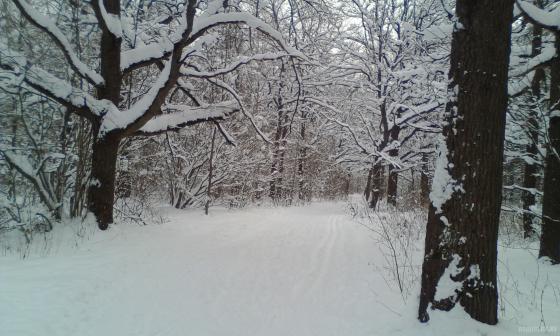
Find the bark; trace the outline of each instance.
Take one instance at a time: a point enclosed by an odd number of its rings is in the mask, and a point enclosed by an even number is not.
[[[396,167],[392,166],[390,168],[387,186],[387,203],[395,207],[397,206],[397,199],[398,179],[398,172],[395,171]]]
[[[539,255],[541,257],[548,257],[552,262],[556,264],[560,263],[560,159],[560,55],[560,31],[557,31],[555,44],[556,48],[556,56],[551,67],[551,81],[550,94],[551,114],[548,131],[549,145],[546,158],[545,166],[543,198],[543,209],[542,230]]]
[[[447,172],[452,179],[447,183],[447,188],[453,188],[453,193],[440,204],[433,199],[430,207],[426,235],[419,310],[419,321],[424,322],[429,321],[428,308],[449,311],[459,302],[473,319],[489,324],[497,324],[498,299],[496,273],[497,257],[497,240],[502,188],[503,148],[507,102],[507,86],[513,0],[458,0],[456,6],[458,21],[452,40],[450,76],[450,100],[446,107],[446,123],[443,134],[446,139],[446,151],[442,151],[447,160],[440,158],[435,173]],[[451,280],[457,284],[457,290],[449,293],[442,292],[435,296],[439,281],[446,270],[453,272],[446,281]],[[456,272],[450,267],[452,259],[458,262]],[[434,192],[441,193],[437,185],[433,185]]]
[[[377,208],[378,203],[381,198],[381,187],[383,175],[383,168],[378,162],[372,167],[371,185],[371,189],[370,208],[375,209]]]
[[[106,230],[113,221],[113,206],[115,194],[116,165],[121,135],[116,132],[99,137],[100,120],[95,120],[93,126],[95,139],[92,147],[91,174],[92,180],[88,192],[88,208],[95,215],[99,229]],[[120,68],[121,38],[114,36],[105,25],[101,24],[102,31],[100,45],[100,70],[106,84],[97,90],[97,98],[110,100],[115,106],[119,106],[122,75]],[[120,0],[102,0],[107,13],[120,17]],[[103,22],[101,10],[94,0],[93,7],[99,21]]]
[[[305,200],[305,162],[307,154],[307,147],[305,142],[306,140],[306,117],[305,113],[302,113],[302,122],[300,128],[300,135],[302,143],[299,151],[298,164],[297,170],[298,182],[298,199],[301,201]]]
[[[398,167],[391,165],[389,168],[389,174],[387,186],[387,203],[395,207],[397,206],[398,179]],[[400,127],[398,125],[394,125],[390,132],[391,142],[393,146],[398,140],[400,131]],[[396,160],[398,156],[399,152],[399,148],[394,148],[389,151],[389,155],[390,155],[392,159]]]
[[[523,187],[527,189],[536,189],[537,185],[537,179],[536,175],[538,171],[538,167],[535,161],[538,155],[538,150],[537,145],[539,140],[538,129],[539,128],[537,111],[541,96],[541,84],[545,77],[544,69],[537,68],[531,83],[531,92],[530,103],[527,110],[529,114],[527,123],[528,133],[530,141],[526,148],[526,154],[530,156],[533,162],[527,163],[524,168],[524,174]],[[524,238],[532,237],[534,233],[533,224],[534,215],[531,208],[535,203],[535,194],[525,190],[522,197],[524,214],[523,218]],[[532,53],[532,57],[538,56],[541,52],[542,40],[542,28],[538,26],[533,26]]]
[[[368,174],[366,185],[364,192],[364,196],[366,200],[366,201],[370,201],[371,192],[371,188],[373,172],[373,167],[369,169]]]
[[[113,208],[115,189],[116,165],[120,138],[116,136],[106,136],[95,141],[92,147],[91,175],[92,179],[89,189],[88,198],[89,210],[95,215],[99,229],[106,230],[113,221]]]

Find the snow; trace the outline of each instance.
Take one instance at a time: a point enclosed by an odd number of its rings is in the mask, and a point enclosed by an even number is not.
[[[169,79],[171,71],[171,61],[167,61],[163,69],[154,83],[146,94],[145,94],[127,110],[123,111],[116,111],[116,113],[109,113],[105,116],[104,116],[100,131],[101,136],[102,135],[114,129],[124,129],[141,117],[149,110],[160,92],[165,86]]]
[[[228,335],[306,336],[415,335],[520,335],[542,327],[540,307],[542,303],[547,331],[558,330],[560,310],[553,293],[560,282],[560,270],[535,261],[534,251],[500,247],[499,277],[502,302],[499,325],[494,327],[474,322],[459,307],[449,312],[430,312],[430,323],[420,324],[416,319],[418,287],[404,304],[398,291],[388,285],[382,272],[385,260],[370,232],[347,215],[345,202],[328,202],[288,208],[254,208],[230,211],[213,207],[209,216],[204,216],[201,211],[182,211],[166,208],[161,210],[168,220],[165,224],[143,226],[119,224],[104,232],[81,228],[74,224],[59,228],[56,241],[47,239],[49,248],[40,238],[34,251],[24,259],[10,253],[0,256],[0,335],[132,335],[136,336],[151,335]],[[412,256],[415,265],[421,263],[421,253]],[[423,250],[419,239],[417,249]]]
[[[98,3],[102,18],[107,28],[115,37],[120,38],[122,37],[123,31],[121,21],[117,15],[108,13],[105,8],[103,0],[98,0]]]
[[[215,77],[229,73],[233,71],[243,65],[249,64],[250,62],[272,60],[276,60],[290,55],[284,52],[272,52],[270,53],[266,53],[249,56],[239,56],[235,62],[215,71],[196,71],[192,69],[185,69],[181,70],[181,73],[186,76],[201,77]]]
[[[540,24],[551,29],[560,30],[560,7],[558,7],[549,12],[549,11],[541,9],[534,5],[526,1],[518,0],[515,4],[525,13]]]
[[[459,183],[450,176],[448,169],[452,168],[448,162],[448,154],[447,147],[443,135],[438,135],[439,140],[434,176],[432,184],[432,189],[430,193],[430,199],[432,204],[435,208],[437,213],[441,213],[443,204],[445,204],[451,197],[454,192],[463,190],[461,184]]]
[[[462,282],[456,282],[451,279],[459,274],[460,274],[463,268],[459,267],[461,259],[460,255],[454,254],[450,263],[443,274],[438,283],[435,295],[434,297],[436,301],[440,301],[445,299],[450,298],[455,302],[457,295],[462,289]]]
[[[60,100],[68,103],[78,108],[86,107],[95,115],[100,116],[118,113],[117,107],[108,100],[98,100],[88,93],[78,88],[74,87],[68,82],[57,77],[37,66],[29,63],[24,55],[11,49],[4,43],[0,40],[0,61],[2,65],[8,67],[7,73],[12,74],[15,79],[12,85],[16,86],[20,85],[24,78],[27,83],[48,92]]]
[[[176,112],[160,115],[152,119],[141,128],[141,132],[151,133],[160,132],[166,130],[172,130],[181,126],[189,122],[193,122],[199,120],[207,120],[211,119],[224,118],[238,109],[235,102],[229,101],[224,103],[199,107],[191,107],[183,105],[174,105],[168,104],[163,107],[166,109],[175,110]]]
[[[48,32],[62,48],[67,56],[67,57],[76,70],[83,76],[93,81],[97,85],[101,85],[104,83],[104,79],[99,74],[92,70],[85,64],[81,61],[74,51],[70,43],[62,31],[58,28],[54,22],[47,17],[43,15],[36,10],[24,0],[16,0],[17,3],[34,22]]]
[[[218,13],[213,15],[197,17],[194,22],[191,34],[193,36],[202,32],[214,26],[229,23],[244,23],[253,28],[258,29],[272,38],[287,52],[294,57],[298,57],[303,59],[307,59],[304,54],[299,51],[285,42],[281,34],[270,25],[248,13],[240,12],[233,12],[229,13]]]
[[[174,46],[172,42],[167,39],[161,39],[161,40],[146,45],[142,45],[130,50],[128,50],[121,52],[121,63],[120,68],[124,71],[128,69],[132,66],[151,59],[158,59],[164,57],[166,53],[172,52]]]

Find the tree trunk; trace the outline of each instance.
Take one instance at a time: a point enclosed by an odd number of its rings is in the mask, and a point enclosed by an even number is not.
[[[389,177],[388,175],[387,192],[387,203],[395,207],[397,206],[397,200],[398,178],[398,173],[395,171],[396,167],[392,166],[390,166]]]
[[[298,199],[301,201],[305,200],[305,162],[307,154],[306,137],[306,115],[302,111],[302,122],[300,128],[301,146],[299,150],[298,165],[297,171],[298,181]]]
[[[441,145],[432,190],[425,244],[425,256],[422,268],[422,281],[419,310],[419,321],[424,322],[429,321],[428,308],[450,311],[458,302],[473,319],[489,324],[497,324],[498,294],[496,276],[498,227],[501,203],[502,183],[503,149],[507,103],[507,86],[513,0],[458,0],[456,6],[457,21],[452,42],[449,92],[451,98],[446,107],[446,123],[443,133],[447,143]],[[446,285],[437,287],[441,281]]]
[[[95,215],[99,229],[106,230],[109,224],[113,223],[113,208],[115,189],[116,164],[117,160],[120,137],[108,135],[95,141],[92,148],[91,175],[92,179],[88,195],[89,210]]]
[[[545,75],[543,68],[536,69],[531,84],[531,93],[530,102],[528,107],[529,113],[527,124],[528,134],[530,141],[526,148],[527,155],[530,155],[532,162],[525,164],[523,186],[526,190],[523,191],[523,218],[524,238],[532,237],[534,233],[533,224],[534,215],[531,207],[535,205],[535,194],[530,191],[535,190],[537,183],[537,178],[536,176],[538,167],[535,161],[538,155],[538,150],[537,145],[539,140],[538,127],[539,129],[537,110],[539,106],[541,95],[540,87]],[[533,26],[532,53],[532,58],[537,56],[541,53],[542,39],[542,28],[538,26]]]
[[[395,207],[397,206],[398,179],[398,174],[397,169],[399,168],[392,164],[389,168],[389,174],[387,186],[387,203]],[[400,127],[398,125],[394,125],[390,131],[391,141],[391,146],[394,146],[398,139],[400,131]],[[389,151],[389,155],[396,160],[398,156],[399,152],[399,148],[394,148]]]
[[[548,131],[548,135],[550,143],[547,152],[545,167],[542,214],[543,212],[542,229],[539,257],[549,257],[554,264],[560,263],[560,155],[560,49],[560,31],[557,31],[555,35],[556,56],[551,67],[551,81],[550,96],[551,112]]]
[[[381,187],[383,174],[382,173],[383,167],[379,163],[375,163],[372,169],[371,184],[371,189],[370,208],[376,209],[379,201],[381,197]]]
[[[371,195],[371,190],[373,171],[373,167],[369,169],[367,178],[366,185],[364,192],[364,196],[367,202],[368,201],[369,203]]]

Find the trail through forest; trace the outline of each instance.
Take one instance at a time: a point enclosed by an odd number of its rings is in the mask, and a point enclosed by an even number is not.
[[[447,315],[436,314],[427,326],[416,321],[417,290],[413,289],[405,302],[390,279],[385,259],[372,232],[352,219],[344,202],[334,203],[317,203],[304,207],[278,208],[257,208],[231,211],[218,209],[205,216],[198,211],[165,210],[166,224],[144,226],[118,224],[106,232],[94,231],[75,246],[68,242],[49,242],[46,250],[32,253],[25,259],[9,253],[0,257],[0,335],[9,335],[322,335],[433,335],[442,334],[470,335],[492,331],[491,335],[518,332],[518,322],[539,324],[540,312],[522,303],[530,299],[534,262],[526,251],[512,250],[502,257],[502,266],[508,263],[508,258],[516,258],[516,265],[532,264],[525,270],[501,270],[501,280],[506,281],[515,271],[517,294],[510,290],[503,299],[515,301],[517,312],[508,306],[499,328],[491,328],[468,319],[460,310]],[[541,265],[540,277],[559,284],[559,273],[547,273],[546,266]],[[549,322],[560,310],[551,302],[546,302]],[[540,299],[540,289],[552,290],[551,286],[537,281],[533,297]],[[413,257],[420,264],[421,252]]]

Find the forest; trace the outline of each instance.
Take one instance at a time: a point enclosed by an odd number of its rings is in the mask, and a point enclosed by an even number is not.
[[[557,334],[560,328],[560,0],[0,0],[0,335],[478,335]]]

